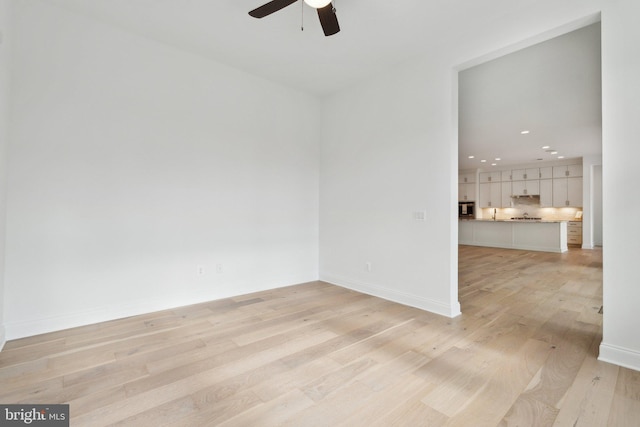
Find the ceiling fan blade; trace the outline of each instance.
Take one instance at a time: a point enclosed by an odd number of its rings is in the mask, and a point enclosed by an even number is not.
[[[322,8],[317,9],[318,14],[320,22],[324,32],[325,36],[330,36],[339,33],[340,29],[338,21],[337,16],[334,12],[334,9],[332,3],[329,3],[328,5]]]
[[[249,15],[256,18],[262,18],[280,10],[296,2],[298,0],[274,0],[249,12]]]

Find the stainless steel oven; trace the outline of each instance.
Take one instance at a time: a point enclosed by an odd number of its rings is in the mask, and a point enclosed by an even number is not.
[[[475,218],[475,202],[459,202],[459,218]]]

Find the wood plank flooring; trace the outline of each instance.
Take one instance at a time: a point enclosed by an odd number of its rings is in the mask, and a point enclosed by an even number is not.
[[[70,403],[71,426],[131,425],[136,426],[518,426],[637,426],[640,419],[640,373],[597,361],[602,321],[602,251],[573,250],[559,254],[461,246],[459,250],[459,292],[463,315],[449,319],[320,282],[316,282],[72,329],[9,342],[0,354],[0,403]]]

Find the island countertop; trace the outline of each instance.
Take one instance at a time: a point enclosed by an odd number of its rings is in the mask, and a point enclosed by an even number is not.
[[[505,220],[481,219],[459,219],[459,244],[467,245],[519,249],[562,253],[568,251],[567,240],[567,220],[537,220],[509,219]]]
[[[538,219],[534,220],[530,219],[524,220],[526,219],[500,219],[492,220],[494,219],[476,218],[459,218],[459,221],[471,221],[494,222],[508,222],[531,223],[558,223],[564,222],[566,223],[570,221],[566,220],[548,220],[542,219],[538,220]]]

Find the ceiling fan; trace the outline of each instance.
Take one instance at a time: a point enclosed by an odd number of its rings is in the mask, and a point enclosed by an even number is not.
[[[318,16],[325,35],[326,36],[330,36],[339,32],[340,30],[335,10],[330,0],[304,0],[305,3],[317,10]],[[298,1],[299,0],[273,0],[249,12],[249,15],[256,18],[262,18],[280,10]]]

